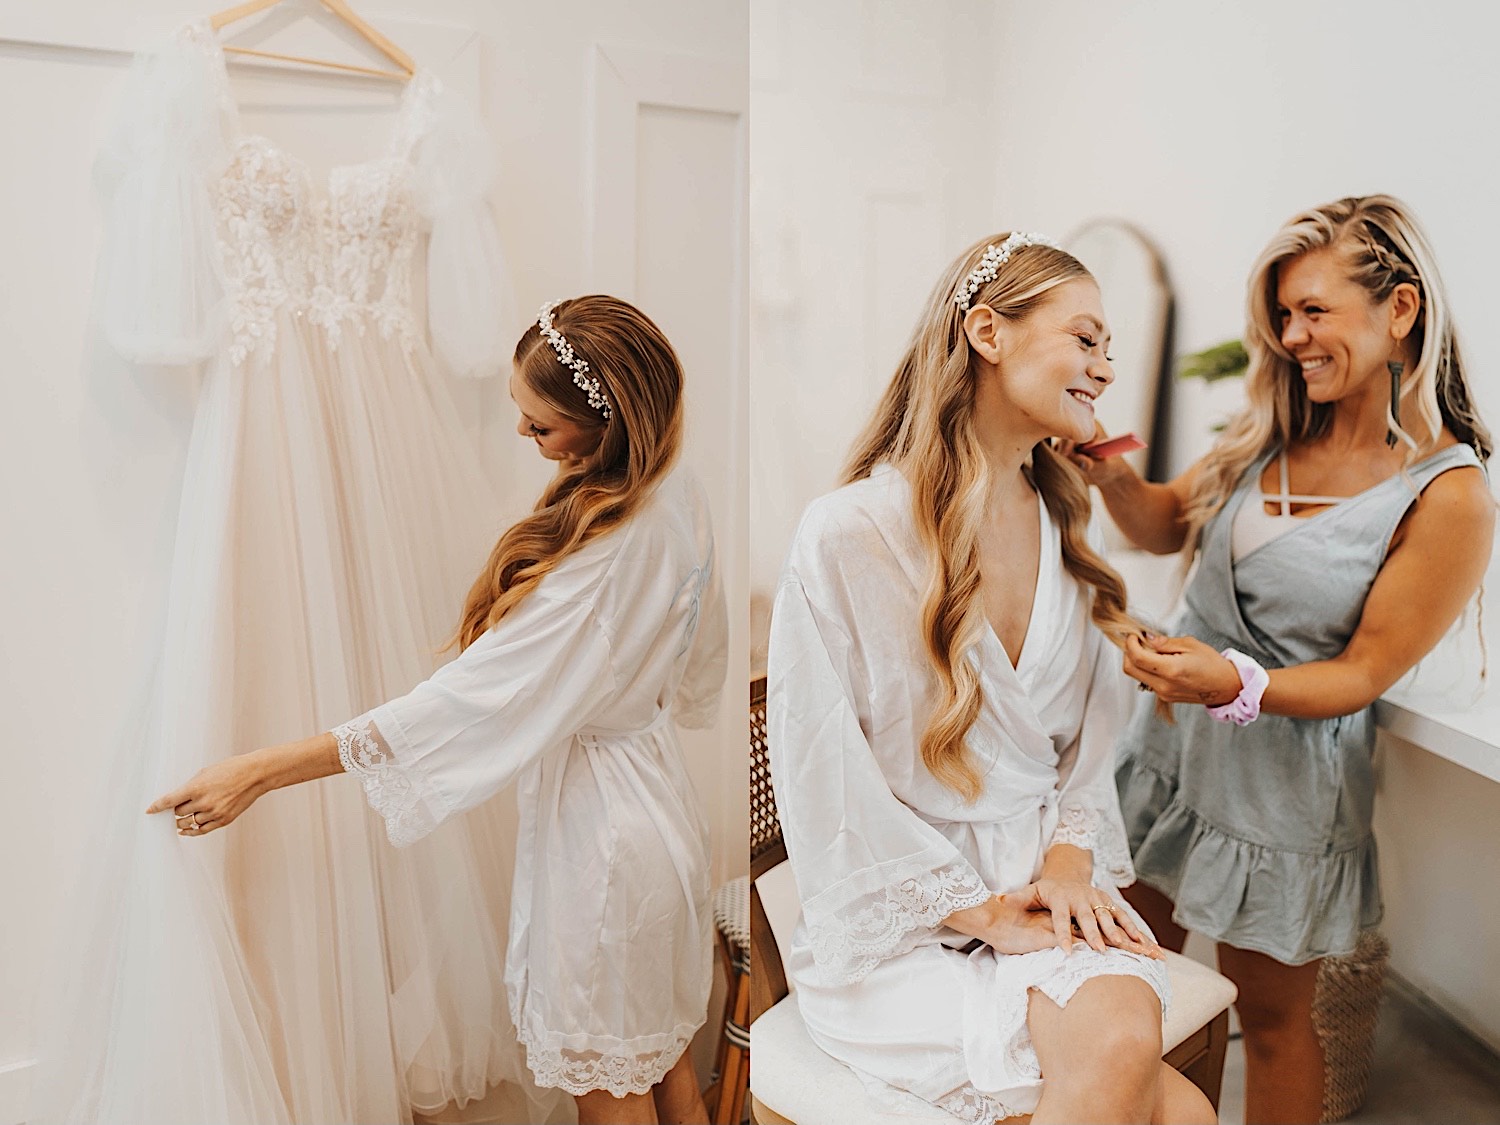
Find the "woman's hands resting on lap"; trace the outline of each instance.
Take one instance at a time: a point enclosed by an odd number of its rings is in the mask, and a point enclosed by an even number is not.
[[[1036,883],[1015,892],[994,896],[980,905],[955,912],[944,920],[945,925],[965,935],[980,939],[1000,953],[1014,954],[1034,952],[1058,946],[1059,942],[1053,927],[1051,917],[1036,895]]]
[[[1088,852],[1070,845],[1054,845],[1049,851],[1039,880],[1016,891],[993,897],[985,903],[949,915],[944,922],[949,928],[981,940],[1002,954],[1028,953],[1054,947],[1069,952],[1079,937],[1099,953],[1111,947],[1157,959],[1164,957],[1161,950],[1105,892],[1091,884],[1092,858]]]

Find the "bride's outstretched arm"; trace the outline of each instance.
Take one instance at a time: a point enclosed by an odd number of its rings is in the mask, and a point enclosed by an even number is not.
[[[187,783],[160,797],[147,810],[148,815],[173,810],[179,835],[197,836],[231,823],[265,793],[283,787],[343,772],[336,737],[329,732],[295,742],[269,747],[218,761],[200,770]]]

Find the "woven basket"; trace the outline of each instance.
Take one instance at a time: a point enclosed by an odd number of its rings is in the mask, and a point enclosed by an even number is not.
[[[1355,950],[1347,956],[1323,958],[1318,974],[1313,1007],[1313,1022],[1322,1045],[1325,1059],[1325,1082],[1323,1122],[1338,1122],[1352,1115],[1364,1103],[1373,1058],[1374,1038],[1391,946],[1383,935],[1371,929],[1361,934]]]

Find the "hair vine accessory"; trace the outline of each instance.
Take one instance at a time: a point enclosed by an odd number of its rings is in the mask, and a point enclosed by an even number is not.
[[[1060,250],[1058,243],[1047,235],[1034,232],[1012,232],[1002,243],[988,245],[980,262],[967,276],[955,295],[954,299],[961,313],[968,310],[973,297],[980,288],[995,278],[1001,266],[1007,262],[1016,250],[1029,246],[1041,245]]]
[[[552,313],[561,300],[555,300],[544,304],[539,311],[537,323],[541,333],[555,352],[560,362],[572,371],[572,380],[587,396],[590,406],[600,412],[606,421],[612,420],[612,410],[599,379],[591,374],[588,362],[577,355],[562,333],[554,327]]]

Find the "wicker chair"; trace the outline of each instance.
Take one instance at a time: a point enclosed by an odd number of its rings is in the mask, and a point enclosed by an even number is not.
[[[788,987],[777,942],[756,883],[787,859],[770,778],[766,722],[766,681],[762,677],[751,685],[750,845],[751,1035],[751,1120],[759,1125],[893,1125],[897,1121],[912,1125],[951,1125],[953,1118],[934,1108],[931,1118],[894,1114],[872,1100],[855,1074],[820,1050],[808,1036]],[[1173,999],[1164,1031],[1165,1061],[1198,1085],[1217,1109],[1228,1037],[1228,1009],[1236,995],[1234,985],[1215,971],[1169,951],[1167,961]]]
[[[726,984],[726,998],[723,1024],[714,1067],[713,1082],[706,1096],[712,1125],[738,1125],[743,1121],[749,1076],[750,941],[749,934],[749,876],[741,876],[720,886],[714,893],[713,912],[717,936],[717,959]]]

